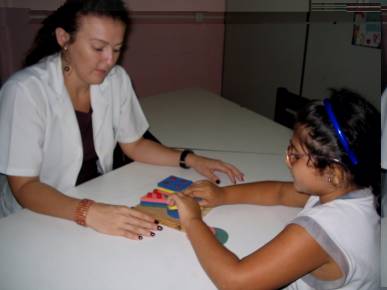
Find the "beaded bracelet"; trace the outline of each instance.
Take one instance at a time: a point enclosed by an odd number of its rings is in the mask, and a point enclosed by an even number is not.
[[[82,199],[77,206],[74,216],[74,221],[78,224],[82,226],[86,226],[86,219],[88,212],[89,208],[95,203],[93,200],[87,199]]]

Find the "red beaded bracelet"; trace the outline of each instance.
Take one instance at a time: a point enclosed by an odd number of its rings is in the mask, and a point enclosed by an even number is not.
[[[86,226],[86,219],[88,212],[89,208],[95,203],[93,200],[87,199],[82,199],[79,203],[75,211],[74,217],[74,221],[78,224],[84,226]]]

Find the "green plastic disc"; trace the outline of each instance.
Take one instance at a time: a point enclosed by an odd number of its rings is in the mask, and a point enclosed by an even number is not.
[[[215,231],[215,236],[217,239],[221,244],[225,244],[228,240],[229,236],[227,232],[225,230],[218,228],[214,227]]]

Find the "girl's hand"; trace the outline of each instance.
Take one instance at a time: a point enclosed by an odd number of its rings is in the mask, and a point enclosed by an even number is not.
[[[207,207],[214,207],[225,203],[225,198],[224,189],[206,180],[202,180],[193,183],[192,185],[183,191],[183,194],[188,196],[200,198],[199,205]]]
[[[204,157],[194,154],[188,154],[187,159],[187,165],[191,167],[197,171],[197,172],[206,177],[214,183],[219,183],[220,179],[215,175],[216,170],[227,174],[231,182],[234,184],[238,181],[244,181],[244,174],[237,169],[236,167],[232,165],[219,160],[212,159]]]
[[[87,226],[90,227],[99,232],[110,235],[121,236],[131,239],[138,240],[143,238],[143,236],[155,236],[155,231],[163,229],[162,227],[156,224],[155,219],[134,209],[123,206],[111,205],[100,203],[94,203],[89,209],[86,219]]]
[[[190,196],[186,195],[182,193],[178,192],[178,193],[171,195],[170,200],[177,206],[179,214],[179,218],[182,226],[184,229],[188,227],[189,223],[193,221],[194,220],[200,220],[202,219],[200,206],[196,200]]]

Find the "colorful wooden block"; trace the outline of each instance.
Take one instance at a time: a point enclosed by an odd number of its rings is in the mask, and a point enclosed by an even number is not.
[[[145,206],[149,206],[166,207],[168,203],[167,195],[157,192],[152,191],[154,192],[149,192],[140,199],[140,204]]]
[[[178,210],[169,209],[168,207],[167,212],[167,214],[171,217],[177,219],[179,219],[179,215]]]
[[[166,204],[162,203],[158,203],[150,202],[141,201],[140,204],[142,206],[149,207],[153,207],[166,208]]]
[[[177,177],[172,175],[159,182],[157,185],[161,190],[166,189],[164,190],[169,190],[175,192],[179,192],[185,189],[191,185],[193,181],[179,177]]]
[[[153,190],[164,194],[170,195],[176,193],[175,191],[170,190],[160,187],[157,188]]]
[[[167,204],[168,210],[177,210],[177,206],[176,205],[172,205],[168,204],[168,206]]]

